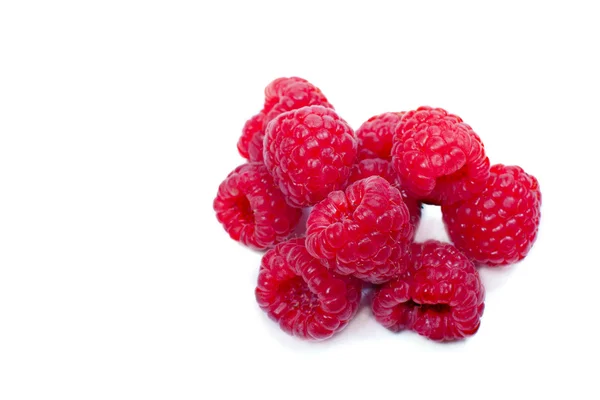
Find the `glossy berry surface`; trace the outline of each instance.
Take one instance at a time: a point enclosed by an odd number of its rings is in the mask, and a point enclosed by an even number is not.
[[[252,162],[263,162],[263,144],[265,132],[269,122],[282,113],[288,111],[312,105],[321,105],[328,108],[333,108],[321,91],[321,90],[306,80],[298,77],[284,77],[273,80],[264,90],[265,100],[263,108],[260,112],[247,121],[242,131],[242,135],[238,142],[238,151],[245,158]]]
[[[279,78],[271,82],[265,89],[265,102],[264,106],[265,118],[263,125],[263,130],[266,130],[267,124],[281,113],[301,108],[307,106],[319,105],[324,107],[333,109],[333,107],[321,91],[321,90],[303,78],[294,77],[288,78]]]
[[[358,142],[358,155],[359,159],[374,158],[390,159],[395,129],[404,113],[402,112],[387,112],[370,118],[356,130],[356,135]]]
[[[356,157],[357,144],[352,130],[347,123],[336,114],[334,110],[320,106],[309,106],[281,114],[269,124],[266,133],[263,152],[265,165],[291,206],[300,207],[312,206],[323,199],[332,191],[337,190],[345,185]]]
[[[489,174],[489,161],[485,153],[483,144],[475,132],[457,116],[450,114],[441,108],[421,107],[419,109],[405,113],[396,129],[392,154],[393,166],[400,177],[403,185],[413,196],[427,203],[440,205],[452,203],[474,197],[482,191]]]
[[[217,195],[213,203],[217,218],[231,238],[255,249],[262,250],[288,238],[301,217],[301,210],[290,206],[286,203],[282,194],[274,183],[266,168],[260,163],[248,163],[238,167],[220,184]]]
[[[507,166],[498,164],[491,167],[490,174],[483,192],[476,197],[463,202],[442,207],[443,218],[449,235],[455,245],[477,264],[496,266],[514,263],[525,258],[535,241],[540,221],[541,193],[537,179],[517,166]]]
[[[491,165],[481,139],[461,118],[442,109],[424,106],[408,112],[385,112],[369,118],[355,132],[336,112],[318,87],[300,77],[284,77],[273,80],[265,87],[263,108],[245,123],[237,145],[239,153],[250,162],[234,170],[221,185],[213,205],[219,221],[232,238],[255,249],[268,250],[263,258],[255,294],[260,307],[289,334],[311,340],[327,339],[345,327],[357,311],[363,284],[373,293],[372,312],[378,322],[393,331],[410,330],[435,341],[455,341],[477,333],[483,312],[485,292],[476,267],[480,265],[499,266],[518,262],[527,255],[536,240],[540,222],[541,194],[538,181],[518,166]],[[435,241],[413,243],[420,222],[423,203],[441,206],[444,224],[453,244]]]
[[[257,161],[262,161],[262,139],[264,138],[263,123],[265,115],[263,111],[255,115],[246,122],[243,128],[241,137],[239,139],[237,145],[238,152],[245,158],[252,162]],[[250,151],[249,146],[254,146],[254,150]],[[255,147],[259,147],[258,151]]]
[[[341,276],[327,269],[306,251],[303,237],[281,243],[265,253],[262,259],[255,295],[260,308],[264,310],[270,318],[279,323],[282,330],[291,335],[310,340],[320,340],[329,338],[344,328],[356,313],[361,297],[361,283],[354,278]]]
[[[408,194],[406,190],[402,188],[399,178],[393,169],[390,161],[378,158],[369,158],[357,162],[353,165],[348,182],[350,184],[362,179],[373,176],[379,176],[387,180],[393,186],[399,189],[403,199],[408,209],[410,216],[410,221],[413,226],[413,234],[415,233],[420,221],[422,205],[420,201]]]
[[[329,260],[328,266],[340,274],[354,276],[362,280],[373,283],[382,283],[404,270],[403,257],[407,254],[413,234],[413,227],[410,222],[409,212],[398,189],[390,185],[388,181],[378,176],[374,176],[355,182],[344,190],[331,192],[326,199],[314,206],[308,218],[306,244],[308,251],[317,258]]]
[[[450,341],[457,340],[476,333],[480,325],[480,320],[484,310],[485,291],[475,267],[459,250],[450,244],[434,241],[412,244],[412,253],[407,271],[377,289],[372,304],[372,310],[377,321],[392,331],[412,330],[423,336],[436,341]]]
[[[257,131],[254,135],[248,144],[248,157],[249,161],[254,162],[263,162],[264,132],[265,131]]]

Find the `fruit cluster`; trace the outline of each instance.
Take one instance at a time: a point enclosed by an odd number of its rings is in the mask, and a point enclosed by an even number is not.
[[[236,168],[220,185],[214,206],[218,220],[233,239],[258,250],[267,250],[262,259],[256,291],[258,305],[289,334],[308,339],[326,339],[343,329],[357,312],[363,290],[373,289],[372,312],[378,322],[392,331],[410,330],[436,341],[457,340],[473,334],[478,330],[483,312],[485,292],[476,266],[499,266],[514,263],[524,258],[535,241],[540,219],[541,193],[537,180],[517,166],[490,165],[481,139],[461,118],[440,108],[423,107],[407,112],[390,112],[372,117],[355,131],[337,113],[320,90],[303,78],[278,78],[266,87],[264,108],[245,124],[237,146],[239,152],[248,162]],[[414,235],[419,224],[422,203],[441,206],[444,223],[453,244],[431,241],[415,244]],[[308,213],[307,225],[298,227],[303,210]]]

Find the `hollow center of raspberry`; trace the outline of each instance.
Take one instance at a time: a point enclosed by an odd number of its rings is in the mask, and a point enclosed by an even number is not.
[[[463,165],[463,167],[453,173],[448,175],[444,175],[440,177],[436,180],[436,185],[439,187],[447,187],[459,182],[468,177],[467,171],[467,167]]]
[[[283,302],[287,303],[291,308],[298,309],[302,312],[308,312],[314,309],[320,304],[317,295],[310,291],[307,285],[301,277],[295,277],[281,284],[280,285],[278,290]]]
[[[424,313],[426,312],[430,312],[438,314],[446,314],[451,312],[452,308],[447,304],[442,303],[438,304],[421,304],[410,300],[408,303],[410,306]]]
[[[240,215],[244,223],[254,223],[254,214],[248,199],[244,196],[242,196],[237,199],[236,204],[240,212]]]

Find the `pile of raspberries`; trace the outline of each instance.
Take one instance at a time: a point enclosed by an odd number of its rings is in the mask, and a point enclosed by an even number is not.
[[[380,324],[393,331],[411,330],[436,342],[458,340],[477,332],[484,309],[485,291],[475,266],[501,266],[517,262],[525,257],[534,243],[540,220],[541,193],[537,179],[518,166],[490,165],[480,138],[461,118],[440,108],[422,107],[406,112],[388,112],[371,118],[354,131],[337,113],[320,90],[304,78],[278,78],[266,86],[264,108],[246,122],[237,146],[239,152],[248,162],[236,168],[220,185],[213,205],[217,218],[231,238],[257,250],[266,250],[261,263],[255,295],[259,306],[290,335],[313,340],[326,339],[343,329],[356,314],[363,292],[372,290],[372,313]],[[430,240],[423,243],[414,242],[423,203],[441,206],[443,219],[452,244]],[[300,222],[304,209],[308,216],[305,224]]]

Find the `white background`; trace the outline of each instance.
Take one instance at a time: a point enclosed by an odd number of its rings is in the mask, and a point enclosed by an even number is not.
[[[600,33],[594,2],[474,2],[470,4],[418,2],[329,2],[109,1],[93,2],[3,1],[0,6],[0,399],[211,399],[478,398],[598,398],[598,268],[598,151],[600,91],[598,44]],[[277,76],[302,76],[320,87],[343,118],[356,128],[371,115],[432,104],[462,116],[482,137],[492,163],[518,164],[539,178],[543,194],[543,217],[538,240],[526,261],[506,269],[481,271],[488,293],[480,333],[465,341],[444,346],[410,333],[392,334],[375,323],[366,304],[344,333],[325,343],[306,343],[287,336],[256,307],[253,291],[261,256],[231,241],[213,216],[212,201],[221,180],[242,161],[235,146],[245,120],[262,108],[264,86]],[[419,238],[445,238],[437,209],[426,210]]]

